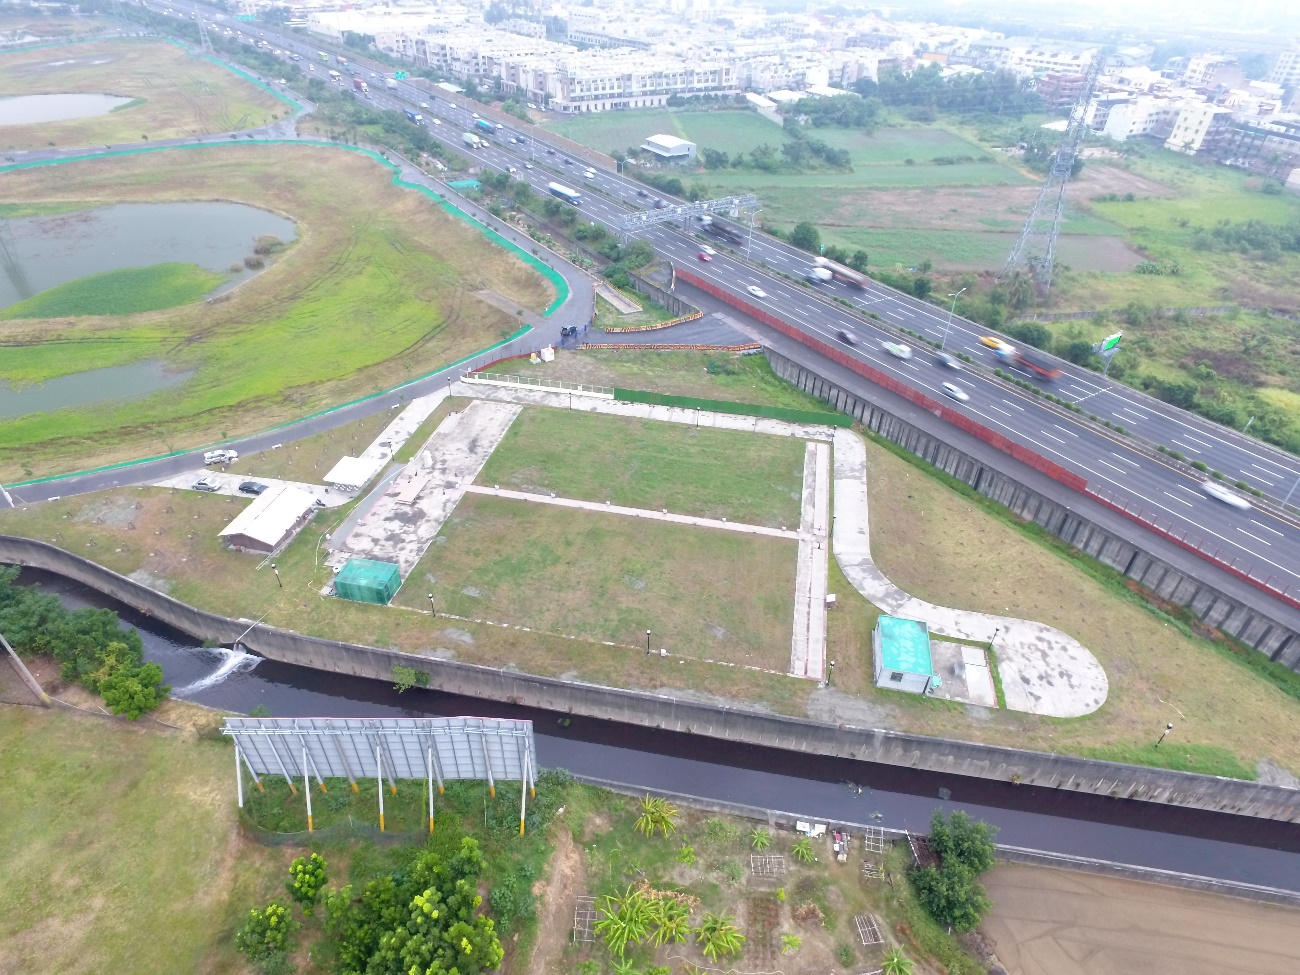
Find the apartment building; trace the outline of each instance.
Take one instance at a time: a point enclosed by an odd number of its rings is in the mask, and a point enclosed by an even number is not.
[[[1001,39],[980,39],[970,43],[970,52],[979,67],[1008,69],[1022,76],[1040,77],[1050,73],[1067,75],[1084,73],[1098,52],[1098,46],[1064,41],[1016,37]]]
[[[1300,38],[1296,38],[1289,49],[1280,53],[1271,70],[1266,80],[1286,88],[1300,88]]]
[[[1165,148],[1191,156],[1203,150],[1214,151],[1223,135],[1232,116],[1232,111],[1209,102],[1185,99],[1165,143]]]
[[[1085,113],[1085,122],[1096,132],[1118,142],[1132,138],[1146,136],[1167,138],[1182,107],[1183,98],[1162,94],[1121,94],[1094,98]]]

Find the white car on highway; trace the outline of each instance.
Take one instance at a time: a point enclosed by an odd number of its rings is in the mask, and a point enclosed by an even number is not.
[[[910,360],[913,355],[912,349],[905,344],[889,342],[884,342],[882,345],[883,349],[893,356],[903,360]]]
[[[943,393],[951,398],[961,402],[969,401],[970,397],[963,389],[955,384],[948,382],[943,382],[942,387]]]
[[[766,298],[767,294],[762,289],[755,285],[747,286],[747,290],[750,295],[757,298]]]
[[[1204,493],[1213,498],[1241,510],[1250,510],[1253,506],[1249,501],[1212,480],[1201,482],[1201,488]]]

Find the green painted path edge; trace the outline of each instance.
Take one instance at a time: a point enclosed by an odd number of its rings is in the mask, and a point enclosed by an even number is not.
[[[200,149],[232,145],[285,145],[339,148],[364,154],[393,170],[393,184],[421,192],[451,215],[465,221],[504,249],[514,254],[543,275],[556,289],[556,298],[542,315],[549,318],[567,301],[571,294],[566,281],[555,269],[475,219],[430,188],[401,179],[401,167],[371,149],[319,140],[249,140],[240,144],[237,139],[204,143],[145,147],[18,163],[0,167],[0,174],[17,170],[114,157],[182,149]],[[246,436],[260,436],[387,395],[456,367],[509,344],[532,330],[532,326],[526,325],[509,337],[442,367],[384,390],[304,416]],[[16,488],[127,468],[154,461],[187,454],[203,448],[194,447],[117,464],[11,483],[9,488]]]

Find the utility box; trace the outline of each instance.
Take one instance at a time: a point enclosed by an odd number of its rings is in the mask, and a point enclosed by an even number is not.
[[[932,660],[928,626],[923,622],[882,615],[872,633],[875,683],[878,687],[920,694],[927,694],[937,682]]]
[[[336,576],[334,582],[336,595],[342,598],[379,605],[387,605],[401,586],[401,577],[398,565],[380,561],[352,558],[343,567]]]

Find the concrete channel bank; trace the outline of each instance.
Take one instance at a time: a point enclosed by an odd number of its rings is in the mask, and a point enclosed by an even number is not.
[[[765,352],[776,375],[860,421],[864,426],[968,485],[1028,521],[1034,522],[1064,541],[1147,588],[1162,599],[1190,609],[1199,619],[1233,636],[1292,670],[1300,671],[1300,633],[1287,624],[1210,586],[1072,510],[870,401],[856,395],[768,348]]]
[[[787,750],[1185,807],[1284,822],[1300,822],[1300,791],[1242,781],[869,729],[686,702],[664,696],[519,673],[306,636],[259,625],[243,636],[243,644],[268,659],[345,675],[391,681],[394,664],[413,667],[430,673],[430,686],[446,692],[625,723]],[[192,607],[48,543],[0,534],[0,562],[48,570],[81,583],[196,638],[229,645],[248,629],[248,624]]]

